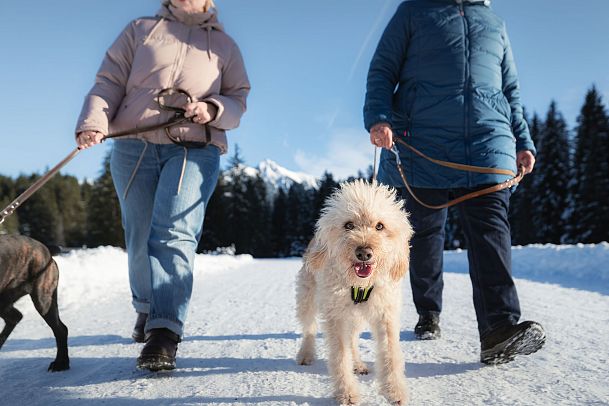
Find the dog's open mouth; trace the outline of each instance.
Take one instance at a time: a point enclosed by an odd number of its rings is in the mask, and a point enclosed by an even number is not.
[[[362,262],[358,262],[353,265],[354,270],[357,276],[361,278],[365,278],[370,276],[373,270],[373,265],[372,263]]]

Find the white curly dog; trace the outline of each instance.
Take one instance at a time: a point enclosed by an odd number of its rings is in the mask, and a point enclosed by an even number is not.
[[[394,190],[376,183],[355,181],[343,184],[326,202],[316,226],[315,234],[307,249],[297,281],[297,316],[302,326],[303,340],[296,359],[300,365],[310,365],[315,358],[315,339],[317,332],[316,313],[320,314],[327,347],[328,367],[334,386],[334,393],[340,404],[359,404],[360,397],[355,374],[368,374],[368,369],[359,356],[358,341],[365,322],[369,324],[377,344],[375,369],[382,393],[393,404],[406,404],[408,396],[405,374],[404,358],[399,346],[401,294],[401,281],[409,268],[409,243],[413,232],[401,200],[396,199]]]

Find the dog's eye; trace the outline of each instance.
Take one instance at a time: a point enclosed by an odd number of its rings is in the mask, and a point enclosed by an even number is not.
[[[384,225],[383,224],[379,222],[380,223],[377,223],[376,227],[375,227],[377,231],[380,231],[384,229]]]
[[[353,230],[354,226],[354,223],[352,222],[347,222],[346,224],[345,222],[344,228],[347,230]]]

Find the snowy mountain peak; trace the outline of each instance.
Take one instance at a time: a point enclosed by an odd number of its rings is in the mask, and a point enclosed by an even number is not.
[[[283,190],[286,194],[294,183],[302,185],[305,189],[318,189],[318,180],[312,175],[300,172],[295,172],[287,169],[281,166],[272,160],[267,159],[259,163],[257,168],[241,164],[228,170],[224,174],[224,178],[226,182],[231,182],[232,177],[238,172],[246,176],[253,177],[260,176],[266,186],[267,192],[267,198],[271,205],[279,190]]]
[[[274,189],[282,188],[285,192],[295,183],[303,185],[306,188],[318,188],[318,181],[314,176],[300,172],[291,171],[281,166],[272,160],[267,159],[259,163],[258,168],[260,175],[267,185],[267,187],[272,185]]]

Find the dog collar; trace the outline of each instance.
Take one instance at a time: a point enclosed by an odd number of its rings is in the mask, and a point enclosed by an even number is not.
[[[351,289],[351,298],[355,304],[366,302],[369,298],[374,286],[366,287],[368,288],[357,287],[357,288],[352,286]]]

